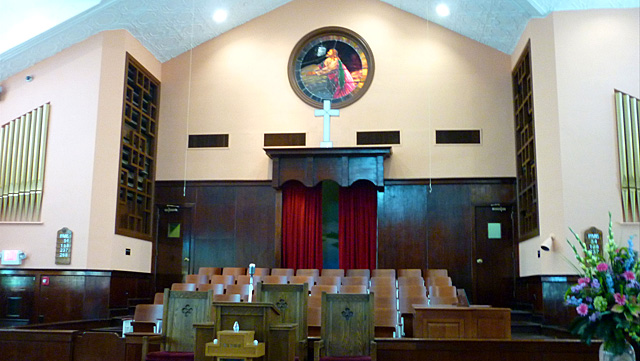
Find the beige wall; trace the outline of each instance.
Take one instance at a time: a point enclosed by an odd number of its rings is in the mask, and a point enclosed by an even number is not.
[[[622,224],[621,205],[619,189],[617,142],[613,89],[618,89],[640,97],[640,15],[637,8],[624,10],[579,11],[557,12],[546,18],[531,21],[512,57],[512,64],[516,61],[526,41],[531,38],[533,67],[539,190],[541,236],[520,244],[520,275],[575,273],[574,269],[564,258],[574,259],[565,239],[573,239],[569,227],[581,235],[593,225],[607,233],[608,211],[612,213],[616,238],[619,244],[625,244],[629,236],[640,233],[640,224]],[[557,234],[559,241],[555,245],[554,252],[543,253],[539,259],[536,254],[540,244],[551,233]]]
[[[275,132],[306,132],[308,147],[318,147],[322,137],[322,120],[314,116],[314,109],[297,98],[289,84],[287,76],[287,61],[294,46],[306,33],[325,26],[341,26],[357,32],[369,43],[375,59],[375,75],[370,89],[358,102],[341,110],[340,117],[332,119],[332,139],[335,147],[355,145],[356,131],[371,130],[400,130],[402,144],[393,148],[393,156],[386,162],[385,173],[386,178],[502,177],[515,175],[509,56],[505,54],[381,2],[372,0],[326,1],[296,0],[197,47],[163,64],[163,74],[158,171],[157,178],[161,180],[179,180],[270,179],[270,162],[263,149],[263,134]],[[482,129],[483,142],[482,146],[434,146],[434,129],[470,129]],[[196,149],[185,152],[187,134],[229,133],[231,145],[226,149]]]
[[[36,224],[0,224],[0,249],[21,249],[28,255],[23,268],[108,269],[150,272],[152,243],[114,235],[115,204],[117,195],[118,162],[125,52],[129,51],[159,77],[161,65],[126,31],[102,32],[2,82],[4,89],[0,99],[0,125],[5,123],[46,102],[51,102],[51,108],[41,222]],[[56,232],[65,226],[74,232],[72,249],[71,266],[55,266]],[[132,249],[132,256],[124,256],[124,248]],[[25,82],[25,75],[33,75],[33,81]]]

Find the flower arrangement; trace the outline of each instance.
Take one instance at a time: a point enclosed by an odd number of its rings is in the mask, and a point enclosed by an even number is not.
[[[628,241],[628,245],[624,247],[618,247],[613,236],[611,217],[609,212],[608,243],[604,245],[606,257],[601,254],[597,242],[587,245],[574,231],[570,229],[583,251],[583,257],[573,244],[567,239],[580,265],[579,272],[581,276],[576,284],[570,287],[565,294],[565,304],[575,307],[578,315],[570,325],[570,331],[574,334],[580,336],[581,340],[589,344],[593,338],[601,338],[604,342],[604,350],[616,355],[622,354],[626,350],[628,338],[640,343],[640,307],[639,303],[640,285],[640,266],[638,260],[638,254],[633,249],[632,236]]]

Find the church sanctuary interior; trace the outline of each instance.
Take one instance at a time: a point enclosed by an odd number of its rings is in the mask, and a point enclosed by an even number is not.
[[[73,0],[0,1],[0,252],[0,359],[9,361],[316,360],[484,360],[599,360],[600,338],[587,343],[568,330],[578,311],[565,303],[565,294],[582,274],[570,243],[576,236],[603,249],[611,232],[618,245],[640,245],[640,0]]]

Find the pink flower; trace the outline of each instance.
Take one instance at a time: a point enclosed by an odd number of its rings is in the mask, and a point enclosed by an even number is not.
[[[635,274],[631,271],[625,271],[623,274],[623,276],[627,281],[631,281],[635,279]]]
[[[582,278],[579,278],[578,280],[578,284],[581,285],[587,285],[591,282],[590,278],[586,277]]]
[[[614,296],[615,302],[620,305],[624,305],[626,302],[626,298],[625,296],[620,294],[621,293],[615,293]]]
[[[598,272],[604,272],[608,270],[609,266],[605,263],[604,262],[599,264],[598,264],[596,268]]]
[[[588,307],[586,304],[582,303],[576,308],[578,314],[581,316],[586,316],[588,313]]]

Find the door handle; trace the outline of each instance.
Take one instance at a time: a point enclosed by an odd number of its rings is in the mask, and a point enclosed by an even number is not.
[[[483,259],[481,258],[480,258],[476,260],[477,264],[482,264],[483,263]]]

